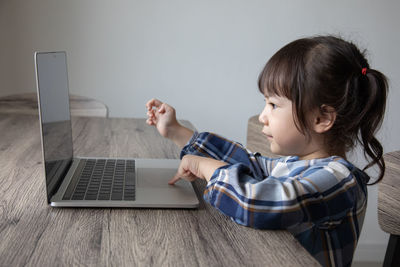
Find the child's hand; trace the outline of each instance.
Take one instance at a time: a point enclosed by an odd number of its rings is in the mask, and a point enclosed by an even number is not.
[[[193,131],[183,126],[177,121],[176,116],[175,109],[169,105],[160,101],[156,99],[152,99],[146,103],[148,120],[147,118],[146,123],[156,127],[159,132],[162,136],[172,140],[175,144],[181,148],[188,142],[193,134]]]
[[[185,155],[182,159],[179,167],[177,172],[173,178],[169,182],[170,186],[174,184],[179,180],[184,179],[191,182],[198,178],[203,179],[209,181],[216,169],[228,164],[224,162],[210,158],[192,155]]]
[[[175,128],[179,127],[179,123],[177,122],[176,117],[175,109],[167,104],[160,101],[156,99],[152,99],[146,103],[148,120],[145,122],[150,125],[156,126],[157,129],[162,136],[168,138],[172,138],[172,134]]]

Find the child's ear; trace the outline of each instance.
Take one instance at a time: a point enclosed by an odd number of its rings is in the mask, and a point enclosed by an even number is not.
[[[319,108],[320,109],[316,111],[314,119],[313,124],[314,131],[318,133],[322,133],[326,132],[331,129],[335,122],[337,113],[333,107],[325,105],[323,105]]]

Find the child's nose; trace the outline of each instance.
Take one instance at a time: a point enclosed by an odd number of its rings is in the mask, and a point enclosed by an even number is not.
[[[259,120],[262,124],[267,125],[268,123],[268,119],[266,115],[264,110],[260,113],[259,118]]]

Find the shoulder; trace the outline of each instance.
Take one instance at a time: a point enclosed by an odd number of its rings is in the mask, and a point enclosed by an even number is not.
[[[292,183],[304,186],[313,191],[323,192],[334,187],[337,188],[354,184],[356,181],[352,171],[355,167],[350,163],[339,157],[332,157],[320,159],[306,160],[301,160],[296,156],[290,156],[286,157],[278,158],[267,163],[270,170],[270,177],[276,179],[286,182]]]
[[[337,171],[345,174],[347,171],[340,166],[336,164],[328,165],[332,163],[332,160],[328,158],[327,159],[305,160],[300,160],[298,156],[287,156],[278,158],[270,159],[271,175],[275,177],[289,177],[296,178],[304,176],[315,175],[326,175],[325,172],[332,173]]]
[[[353,170],[356,169],[352,164],[345,160],[339,157],[334,156],[328,158],[311,160],[309,163],[309,167],[299,176],[299,179],[311,183],[318,188],[318,191],[322,192],[333,188],[337,188],[336,189],[345,187],[348,188],[357,185],[357,180],[354,174]]]
[[[288,175],[300,175],[300,176],[316,174],[330,174],[334,176],[339,179],[344,178],[349,176],[354,168],[355,168],[352,164],[341,158],[336,156],[321,159],[305,160],[299,160],[299,157],[295,156],[288,156],[284,157],[270,159],[266,159],[271,162],[271,168],[274,172],[278,171],[280,175],[275,176]]]
[[[339,157],[331,157],[322,159],[318,159],[310,160],[309,164],[309,168],[306,170],[305,174],[309,175],[315,172],[317,172],[331,174],[338,179],[342,179],[351,175],[351,171],[354,167],[352,164]]]

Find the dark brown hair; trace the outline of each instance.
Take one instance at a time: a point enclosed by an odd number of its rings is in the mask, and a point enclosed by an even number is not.
[[[293,111],[295,123],[300,132],[308,136],[309,130],[307,119],[307,113],[317,108],[321,109],[324,105],[333,107],[337,113],[335,122],[331,129],[324,134],[328,151],[333,152],[342,149],[346,152],[353,148],[358,141],[363,147],[365,156],[368,156],[371,160],[363,170],[377,164],[380,170],[379,178],[371,184],[375,184],[381,180],[385,171],[385,165],[382,146],[375,136],[382,123],[385,111],[388,86],[387,78],[379,71],[371,69],[365,57],[365,51],[361,52],[353,43],[346,41],[339,37],[331,36],[318,36],[299,39],[286,45],[273,55],[264,68],[259,77],[258,84],[260,90],[263,94],[283,96],[291,100],[293,104]]]

